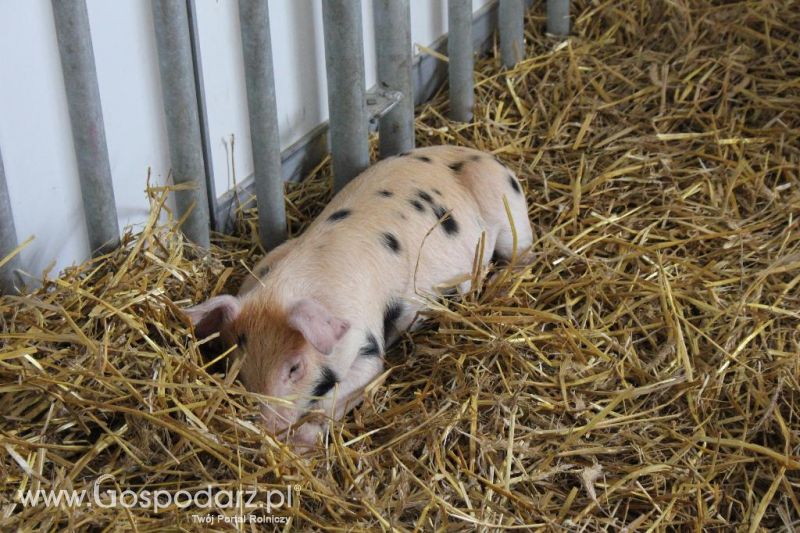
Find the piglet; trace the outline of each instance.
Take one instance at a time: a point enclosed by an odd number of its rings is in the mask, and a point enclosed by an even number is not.
[[[442,146],[417,149],[379,162],[362,173],[339,192],[302,235],[275,248],[254,269],[237,296],[221,295],[186,310],[199,339],[218,332],[243,360],[239,376],[248,390],[289,401],[273,402],[265,400],[262,411],[270,431],[281,434],[285,429],[291,441],[304,447],[313,444],[324,426],[324,418],[339,419],[360,401],[365,386],[383,371],[383,351],[415,322],[415,318],[442,286],[458,286],[462,291],[469,288],[469,274],[480,250],[483,266],[495,255],[507,259],[530,248],[533,240],[525,196],[515,175],[491,155],[462,147]],[[516,233],[516,251],[512,227]]]

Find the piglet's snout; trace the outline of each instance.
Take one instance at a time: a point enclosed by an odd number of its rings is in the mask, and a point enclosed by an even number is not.
[[[262,415],[267,429],[279,439],[285,442],[289,442],[302,447],[312,446],[316,442],[316,438],[321,430],[317,420],[307,421],[300,426],[295,425],[299,420],[296,410],[289,408],[282,408],[269,405],[264,405],[262,408]]]
[[[277,436],[282,433],[281,437],[285,437],[285,431],[296,421],[297,417],[294,409],[266,404],[261,409],[263,419],[268,430]]]

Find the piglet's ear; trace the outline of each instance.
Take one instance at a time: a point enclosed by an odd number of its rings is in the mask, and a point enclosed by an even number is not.
[[[300,332],[313,347],[320,352],[327,355],[331,353],[338,342],[350,328],[350,323],[331,315],[324,306],[312,299],[300,299],[290,310],[288,316],[288,322],[290,326]]]
[[[190,308],[184,309],[184,312],[190,319],[195,328],[195,334],[198,339],[202,339],[221,331],[224,326],[234,320],[241,310],[240,302],[236,297],[228,295],[220,295],[212,298],[201,304]]]

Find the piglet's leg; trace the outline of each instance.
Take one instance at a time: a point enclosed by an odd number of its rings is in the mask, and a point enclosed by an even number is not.
[[[365,387],[377,376],[383,371],[383,358],[377,355],[369,356],[358,356],[339,384],[335,394],[335,405],[332,396],[328,410],[334,420],[338,420],[362,401],[362,394]]]

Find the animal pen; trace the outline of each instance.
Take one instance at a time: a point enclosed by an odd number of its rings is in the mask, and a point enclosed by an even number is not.
[[[239,0],[240,45],[244,64],[254,178],[219,197],[209,179],[208,134],[199,75],[195,1],[152,0],[152,14],[173,184],[147,187],[151,213],[142,227],[120,230],[85,1],[51,1],[92,258],[33,284],[18,274],[26,269],[14,221],[19,212],[7,185],[15,176],[0,169],[0,374],[2,529],[215,529],[488,530],[624,531],[701,530],[793,531],[800,527],[800,128],[800,11],[791,0],[549,1],[498,0],[474,15],[471,0],[447,1],[448,38],[412,57],[410,0],[373,0],[378,84],[367,92],[360,0],[322,0],[331,156],[322,137],[281,153],[267,0]],[[528,198],[535,234],[532,258],[475,272],[472,291],[434,303],[422,327],[386,353],[387,370],[343,420],[330,423],[324,446],[300,456],[260,425],[258,397],[206,359],[182,309],[213,295],[233,292],[265,250],[302,232],[335,192],[374,161],[424,145],[454,144],[488,151],[515,171]],[[176,496],[204,491],[252,493],[256,507],[217,501],[201,508]],[[28,503],[40,491],[102,493],[105,505]],[[141,505],[143,494],[162,490],[168,505]]]

